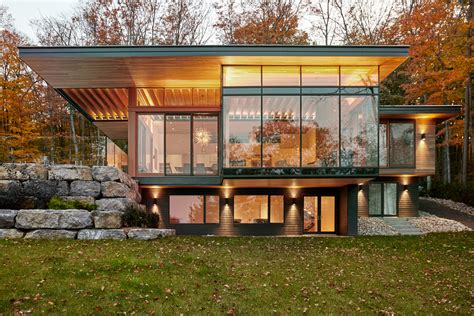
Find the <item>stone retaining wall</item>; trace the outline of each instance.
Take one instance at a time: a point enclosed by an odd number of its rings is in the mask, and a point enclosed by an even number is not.
[[[99,211],[124,211],[128,203],[139,203],[141,199],[138,184],[128,175],[115,167],[107,166],[96,166],[92,167],[69,165],[53,165],[49,166],[34,164],[1,163],[0,168],[0,209],[29,209],[46,208],[49,200],[56,195],[69,200],[73,199],[84,201],[91,204],[96,204]]]
[[[150,240],[161,237],[175,235],[175,231],[171,229],[127,228],[122,228],[122,212],[118,211],[96,211],[90,212],[86,210],[73,209],[68,210],[21,209],[23,210],[0,210],[0,239],[15,239],[19,238],[32,239],[79,239],[83,240],[100,239],[125,239]]]

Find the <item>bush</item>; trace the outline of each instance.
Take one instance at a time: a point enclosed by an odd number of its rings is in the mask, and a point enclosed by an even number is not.
[[[129,204],[126,209],[124,213],[122,218],[124,227],[131,227],[150,228],[154,228],[158,227],[159,220],[158,215],[155,214],[142,209],[136,204]]]
[[[64,200],[57,196],[53,196],[48,203],[48,208],[51,209],[61,210],[62,209],[85,209],[89,211],[92,211],[97,209],[96,205],[77,200]]]
[[[431,190],[426,194],[431,197],[446,199],[464,203],[471,206],[474,206],[474,181],[469,181],[465,188],[459,183],[455,183],[445,184],[440,181],[434,181],[433,180]]]

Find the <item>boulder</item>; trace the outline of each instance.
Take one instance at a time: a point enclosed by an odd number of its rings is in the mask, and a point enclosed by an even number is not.
[[[20,210],[17,215],[15,224],[16,228],[25,229],[38,229],[42,228],[59,229],[79,229],[92,227],[93,223],[91,213],[85,210],[80,210],[72,209],[70,210]]]
[[[0,228],[13,228],[15,224],[15,218],[17,214],[18,211],[16,210],[0,209]]]
[[[16,239],[23,238],[25,234],[25,233],[22,232],[16,229],[0,229],[0,239]]]
[[[93,166],[92,169],[92,173],[93,179],[100,182],[111,181],[120,181],[123,172],[115,167],[109,166]]]
[[[48,176],[50,180],[67,180],[72,181],[77,180],[81,180],[92,181],[92,175],[91,168],[86,166],[64,165],[53,165],[49,171]]]
[[[4,208],[6,209],[10,209],[12,208],[17,209],[21,207],[23,198],[23,192],[21,182],[17,180],[0,180],[0,209]]]
[[[122,227],[122,215],[123,213],[119,211],[96,211],[98,212],[94,212],[93,216],[94,222],[94,227],[97,228],[107,229],[120,228]]]
[[[119,211],[124,212],[129,204],[135,202],[126,198],[103,198],[101,199],[96,200],[97,210],[100,211]]]
[[[98,197],[100,194],[101,187],[99,182],[94,181],[90,181],[76,180],[71,183],[70,188],[70,195],[73,196],[87,196]]]
[[[132,195],[131,190],[128,186],[123,183],[111,181],[109,181],[101,183],[101,188],[102,196],[105,197],[129,197],[129,195]]]
[[[33,196],[47,203],[53,196],[58,195],[68,195],[68,185],[66,181],[46,180],[29,180],[24,182],[23,183],[23,190],[24,194],[29,196]]]
[[[167,236],[171,236],[175,235],[175,230],[173,229],[163,229],[141,228],[131,228],[133,229],[129,229],[127,234],[129,239],[144,240],[151,240]]]
[[[78,231],[77,239],[84,240],[86,240],[110,239],[122,240],[127,238],[126,234],[125,233],[122,229],[86,229]]]
[[[77,201],[93,205],[95,204],[95,198],[91,196],[63,196],[59,197],[63,200],[68,201]]]
[[[24,238],[27,239],[75,239],[77,234],[77,231],[61,230],[39,229],[40,230],[36,230],[29,232],[27,232]]]

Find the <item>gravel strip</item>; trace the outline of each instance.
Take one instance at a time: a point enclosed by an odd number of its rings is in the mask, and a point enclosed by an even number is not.
[[[432,201],[460,212],[465,213],[469,215],[474,216],[474,207],[472,207],[463,203],[450,200],[436,198],[426,197],[420,197],[421,201],[422,200]]]
[[[411,218],[407,221],[419,228],[423,233],[448,232],[470,231],[471,229],[463,224],[453,220],[438,217],[434,215],[430,215],[428,216],[424,216],[416,218]]]
[[[358,217],[358,235],[364,235],[368,236],[373,235],[385,235],[389,236],[398,235],[398,232],[379,218],[367,217]]]

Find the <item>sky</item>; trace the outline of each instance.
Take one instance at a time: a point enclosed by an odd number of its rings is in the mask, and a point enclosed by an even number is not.
[[[14,20],[14,25],[16,29],[27,36],[32,40],[36,42],[36,38],[34,29],[30,24],[30,20],[46,16],[58,15],[63,13],[66,14],[72,14],[74,8],[81,0],[0,0],[0,4],[8,7],[8,11],[12,16]]]

